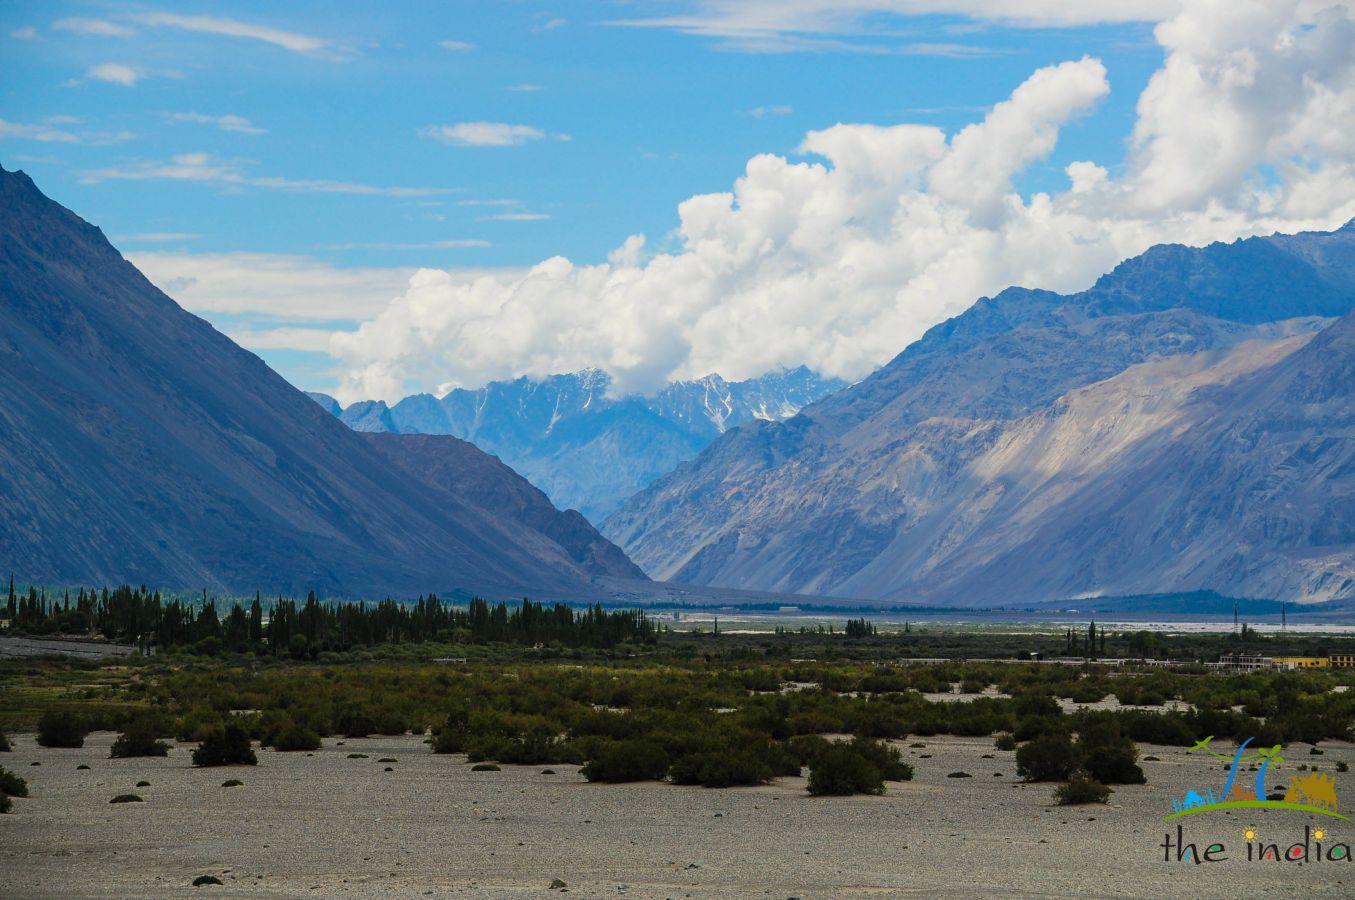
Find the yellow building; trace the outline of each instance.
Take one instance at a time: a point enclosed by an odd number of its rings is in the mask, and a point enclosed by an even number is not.
[[[1273,663],[1278,667],[1290,669],[1324,668],[1334,664],[1335,657],[1330,658],[1320,657],[1275,657]]]
[[[1332,654],[1329,658],[1329,662],[1330,666],[1340,668],[1355,668],[1355,654]]]

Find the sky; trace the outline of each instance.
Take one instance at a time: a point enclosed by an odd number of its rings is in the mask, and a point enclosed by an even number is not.
[[[1281,230],[1336,227],[1355,215],[1355,17],[1350,0],[1111,0],[1073,4],[1042,0],[697,0],[570,3],[143,3],[0,2],[0,166],[27,171],[47,194],[96,224],[165,292],[262,357],[296,385],[355,401],[596,367],[612,372],[615,391],[654,391],[670,380],[716,372],[734,379],[801,364],[853,381],[889,360],[930,326],[1009,284],[1073,291],[1157,241],[1207,242]]]

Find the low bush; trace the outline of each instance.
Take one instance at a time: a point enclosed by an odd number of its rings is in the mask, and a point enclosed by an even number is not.
[[[221,886],[224,883],[217,877],[209,875],[201,875],[192,880],[192,886],[197,887],[213,885]]]
[[[1017,743],[1015,738],[1011,733],[1003,732],[997,735],[994,742],[995,749],[1003,751],[1014,751],[1017,747]]]
[[[248,732],[238,723],[228,722],[223,726],[209,732],[199,747],[192,752],[192,761],[195,766],[257,765],[257,758],[251,744]]]
[[[12,808],[12,801],[8,795],[0,793],[0,814],[5,814],[10,812]]]
[[[294,723],[281,729],[273,739],[272,746],[277,752],[301,752],[321,749],[322,741],[319,735],[304,726]]]
[[[133,794],[122,794],[114,797],[109,801],[111,804],[134,803],[139,803],[144,801],[140,796]]]
[[[471,771],[476,772],[495,771],[499,771],[502,769],[498,765],[491,763],[477,763],[471,767]]]
[[[157,757],[167,756],[170,749],[169,744],[158,739],[154,729],[149,723],[136,722],[128,726],[113,743],[110,752],[110,758]]]
[[[26,780],[0,766],[0,794],[16,797],[28,797],[28,790]]]
[[[826,748],[811,761],[808,788],[809,794],[817,796],[844,796],[858,793],[871,794],[882,794],[884,790],[884,777],[879,769],[850,745],[838,743]]]
[[[601,745],[596,755],[583,766],[580,773],[589,781],[597,781],[614,783],[647,780],[660,780],[664,778],[671,764],[669,756],[662,746],[651,740],[635,740],[609,741]]]
[[[685,785],[700,785],[711,788],[720,788],[741,785],[755,785],[768,783],[775,774],[769,764],[751,751],[715,751],[688,754],[680,757],[671,764],[668,774],[673,783]]]
[[[12,750],[11,744],[8,738],[4,732],[0,730],[0,752],[11,752]]]
[[[1107,802],[1112,789],[1084,773],[1078,773],[1054,790],[1054,799],[1058,805],[1076,805]]]
[[[221,784],[222,788],[238,787],[244,785],[243,781],[236,779],[228,779]]]
[[[1080,763],[1077,751],[1066,734],[1044,734],[1017,748],[1016,765],[1018,775],[1027,781],[1062,781],[1068,779]]]
[[[37,741],[40,746],[52,748],[81,748],[90,729],[83,717],[67,711],[48,711],[39,719]]]

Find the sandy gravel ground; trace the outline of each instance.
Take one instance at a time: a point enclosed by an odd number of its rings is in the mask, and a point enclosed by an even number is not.
[[[418,737],[330,740],[313,756],[260,751],[257,768],[194,769],[182,744],[165,759],[109,760],[110,733],[97,733],[79,750],[38,749],[31,735],[20,735],[0,764],[28,778],[32,796],[0,819],[0,897],[158,897],[220,895],[248,897],[413,897],[546,896],[559,878],[574,897],[734,897],[810,898],[990,895],[1196,897],[1355,895],[1355,863],[1246,862],[1243,830],[1254,825],[1262,838],[1290,843],[1303,838],[1304,824],[1325,828],[1327,842],[1355,840],[1355,823],[1287,811],[1215,813],[1184,820],[1187,840],[1226,843],[1230,860],[1202,865],[1162,861],[1170,797],[1223,781],[1220,763],[1183,755],[1182,749],[1144,747],[1149,785],[1118,788],[1108,806],[1055,807],[1049,785],[1018,784],[1012,753],[995,751],[987,739],[924,738],[924,748],[906,746],[918,773],[913,783],[891,785],[885,797],[809,798],[802,779],[784,779],[764,788],[711,790],[653,783],[611,786],[586,784],[572,767],[506,767],[500,772],[473,773],[462,756],[434,756]],[[1322,756],[1308,756],[1306,744],[1291,748],[1282,783],[1300,761],[1332,772],[1337,761],[1355,762],[1355,746],[1328,744]],[[1355,810],[1354,774],[1337,775],[1339,803]],[[225,886],[193,889],[189,882],[200,873],[217,875]],[[137,792],[145,803],[109,805],[111,796]],[[229,777],[244,780],[243,787],[222,788]]]

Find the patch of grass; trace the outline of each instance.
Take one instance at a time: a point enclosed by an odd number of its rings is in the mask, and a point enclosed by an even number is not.
[[[12,801],[7,794],[0,793],[0,814],[5,814],[10,812],[12,808]]]
[[[129,793],[116,796],[109,801],[111,804],[132,803],[139,803],[144,801],[139,795]]]
[[[346,758],[353,759],[364,759],[369,758],[369,755],[364,753],[349,753]]]
[[[398,759],[390,757],[385,757],[378,759],[378,763],[397,763]]]
[[[947,774],[946,778],[968,778],[972,777],[969,773],[962,771],[956,771]]]
[[[492,771],[501,771],[500,766],[490,763],[477,763],[471,767],[471,771],[475,772]]]
[[[221,786],[225,788],[244,786],[244,782],[238,779],[229,779],[224,781]]]
[[[90,766],[86,764],[81,764],[76,767],[76,771],[85,770],[90,770]]]
[[[135,787],[147,787],[151,785],[150,781],[145,780],[141,780],[136,783]]]
[[[224,883],[217,877],[209,875],[201,875],[192,880],[192,886],[197,887],[212,885],[220,886]]]
[[[557,773],[552,769],[543,769],[540,774],[545,775],[556,775]]]

